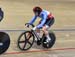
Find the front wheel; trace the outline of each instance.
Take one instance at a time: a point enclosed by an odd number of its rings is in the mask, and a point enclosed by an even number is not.
[[[45,44],[44,42],[46,42],[46,38],[47,39],[45,35],[43,33],[43,37],[42,46],[45,48],[50,48],[55,44],[56,38],[54,33],[52,32],[50,33],[49,34],[49,35],[51,39],[49,42],[50,43]]]
[[[19,36],[18,41],[18,46],[20,50],[24,50],[25,51],[31,48],[33,44],[35,39],[34,40],[34,36],[32,32],[30,31],[26,31],[24,32]]]

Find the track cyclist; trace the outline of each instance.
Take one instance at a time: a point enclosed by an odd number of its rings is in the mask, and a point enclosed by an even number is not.
[[[33,8],[34,15],[32,19],[30,20],[29,24],[33,24],[34,23],[36,19],[39,19],[37,17],[41,18],[40,22],[38,22],[39,24],[32,29],[37,31],[37,35],[39,36],[40,32],[39,28],[40,30],[41,28],[46,36],[46,38],[47,38],[45,43],[47,43],[51,40],[49,35],[49,31],[48,31],[51,26],[53,25],[55,20],[53,14],[50,12],[41,8],[42,7],[37,6]],[[26,23],[26,27],[29,27],[28,23],[27,25]],[[38,41],[38,42],[41,41],[41,37]]]

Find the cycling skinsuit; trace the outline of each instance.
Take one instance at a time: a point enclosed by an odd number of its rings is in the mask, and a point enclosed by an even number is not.
[[[45,25],[48,25],[50,28],[51,24],[52,26],[54,22],[54,16],[52,15],[53,14],[45,10],[43,10],[40,14],[39,16],[34,16],[30,22],[28,23],[33,24],[37,18],[38,17],[42,18],[41,19],[40,23],[37,25],[37,28],[41,28]]]

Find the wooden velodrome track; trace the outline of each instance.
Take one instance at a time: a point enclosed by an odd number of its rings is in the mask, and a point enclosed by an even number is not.
[[[2,22],[0,22],[0,31],[4,31],[10,35],[11,42],[10,46],[8,50],[5,54],[1,55],[0,56],[1,57],[11,57],[9,56],[14,57],[14,56],[21,57],[43,57],[41,56],[46,57],[75,57],[75,18],[74,20],[75,16],[75,0],[0,0],[0,6],[4,12],[4,18]],[[35,5],[36,6],[38,5],[47,10],[53,12],[54,16],[55,16],[55,20],[56,20],[54,25],[51,28],[52,30],[53,28],[56,35],[56,37],[57,37],[55,45],[53,46],[54,47],[48,50],[45,50],[41,47],[40,47],[35,44],[33,46],[30,50],[30,51],[25,52],[21,51],[17,48],[17,43],[16,43],[19,36],[23,31],[20,30],[26,30],[25,26],[23,25],[26,23],[31,19],[33,15],[32,9]],[[38,20],[35,23],[36,25]],[[64,29],[64,31],[62,30],[60,29]]]

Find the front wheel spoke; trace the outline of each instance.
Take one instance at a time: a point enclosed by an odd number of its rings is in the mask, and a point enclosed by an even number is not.
[[[25,41],[23,48],[24,49],[26,47],[27,41]]]
[[[29,39],[26,39],[27,43],[31,45],[33,44],[28,40],[31,38],[27,38]]]
[[[27,43],[31,45],[32,45],[31,42],[28,41],[30,40],[26,39],[26,43]]]
[[[26,44],[24,44],[23,49],[25,48]]]
[[[26,38],[26,34],[24,34],[25,40]]]
[[[19,41],[19,43],[25,43],[25,41]]]
[[[32,43],[28,41],[28,44],[32,45]]]
[[[31,34],[28,38],[28,40],[32,37]]]

